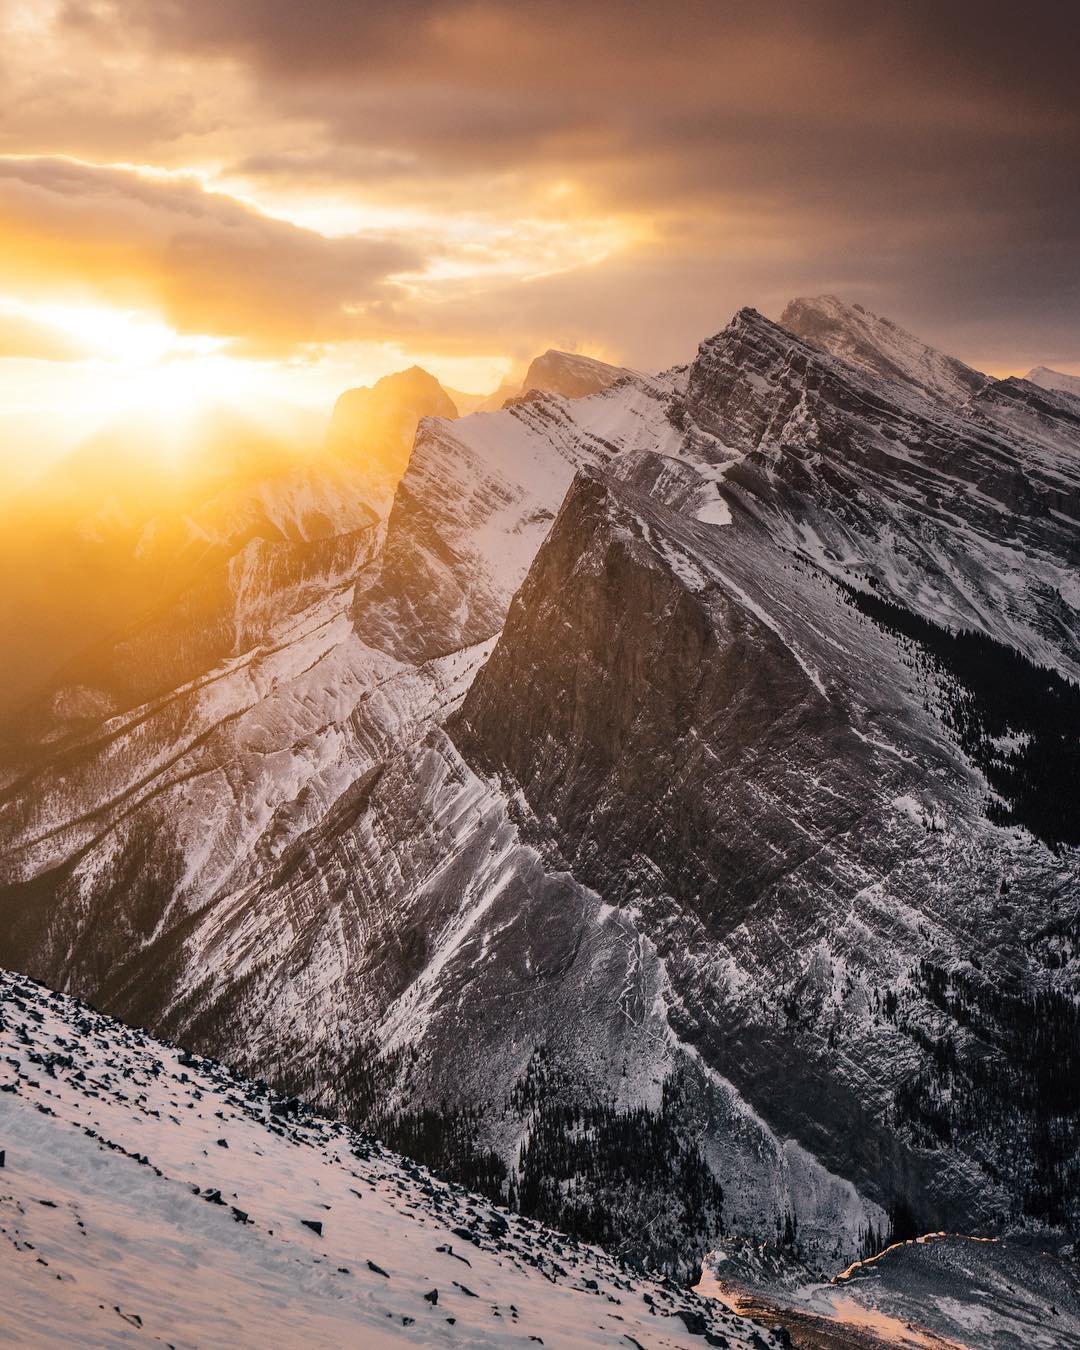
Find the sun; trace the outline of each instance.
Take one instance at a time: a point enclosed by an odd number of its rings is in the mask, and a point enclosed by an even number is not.
[[[166,418],[198,413],[211,405],[239,403],[247,388],[244,364],[225,357],[210,357],[168,358],[152,366],[133,372],[130,388],[118,390],[118,402],[125,408],[142,413],[159,413]]]
[[[179,333],[159,317],[147,312],[86,303],[31,302],[0,296],[0,311],[15,314],[66,337],[80,355],[80,363],[95,376],[99,393],[98,408],[107,415],[129,411],[180,414],[203,405],[242,396],[250,383],[244,364],[228,357],[228,339]]]
[[[145,431],[145,454],[179,464],[198,443],[205,414],[228,411],[278,431],[274,419],[283,402],[281,364],[234,356],[228,339],[179,333],[154,313],[80,302],[34,301],[0,295],[0,317],[7,313],[63,337],[72,358],[61,362],[15,362],[4,393],[19,391],[26,414],[45,419],[69,421],[71,445],[114,424],[136,420]]]

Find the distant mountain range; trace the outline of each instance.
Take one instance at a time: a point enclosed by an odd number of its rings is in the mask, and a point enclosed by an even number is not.
[[[500,410],[461,415],[449,393],[417,369],[341,397],[322,451],[266,477],[243,478],[184,510],[182,531],[149,518],[125,544],[139,558],[150,541],[200,561],[115,629],[88,623],[83,644],[10,726],[0,811],[0,961],[304,1098],[544,1223],[687,1276],[724,1234],[774,1240],[810,1269],[832,1271],[894,1235],[944,1228],[985,1234],[1017,1223],[1073,1235],[1080,1220],[1080,857],[1080,399],[1043,379],[990,379],[860,308],[827,297],[792,302],[779,325],[743,309],[683,366],[653,376],[549,351]]]

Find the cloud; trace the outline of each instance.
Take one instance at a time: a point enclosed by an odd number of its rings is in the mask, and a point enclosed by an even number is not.
[[[1075,260],[1080,223],[1080,105],[1074,92],[1080,9],[1057,0],[1035,0],[1023,14],[1000,0],[813,0],[530,0],[229,0],[58,0],[55,19],[13,28],[4,49],[13,92],[0,95],[0,145],[106,159],[219,166],[224,183],[274,207],[322,199],[394,222],[395,235],[337,242],[273,223],[241,204],[184,185],[156,183],[153,207],[124,186],[111,216],[133,261],[103,260],[112,222],[95,245],[114,294],[147,291],[182,326],[276,343],[379,336],[491,351],[570,331],[648,365],[672,358],[726,318],[731,299],[779,310],[785,293],[831,288],[885,311],[968,357],[1020,363],[1032,346],[1080,360],[1080,284]],[[579,270],[538,280],[490,276],[510,237],[539,238],[546,227],[616,241],[607,248],[560,249]],[[390,279],[435,257],[454,262],[455,279],[402,292]],[[51,212],[106,220],[81,191],[47,188]],[[205,217],[191,234],[192,199]]]
[[[365,328],[395,294],[390,275],[422,265],[415,247],[383,236],[330,238],[266,216],[229,196],[207,191],[190,179],[150,178],[136,172],[51,158],[22,159],[0,157],[0,288],[16,294],[65,294],[157,310],[178,331],[242,339],[271,348],[332,341],[364,335]]]
[[[93,355],[93,349],[87,344],[55,327],[20,314],[0,311],[0,359],[17,359],[50,362],[68,362],[82,360]]]

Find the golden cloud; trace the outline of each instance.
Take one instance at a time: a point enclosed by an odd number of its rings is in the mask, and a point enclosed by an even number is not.
[[[331,238],[264,215],[234,198],[207,190],[192,179],[150,177],[131,170],[95,166],[66,159],[0,157],[0,290],[21,296],[64,296],[156,310],[176,331],[213,335],[278,349],[364,336],[396,293],[392,275],[421,268],[423,260],[414,245],[380,235]]]

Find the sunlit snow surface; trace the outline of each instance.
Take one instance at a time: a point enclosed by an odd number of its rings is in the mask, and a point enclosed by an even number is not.
[[[16,975],[0,974],[0,1316],[0,1341],[9,1346],[118,1346],[156,1341],[178,1347],[375,1346],[404,1340],[423,1345],[676,1346],[757,1344],[754,1326],[689,1293],[632,1275],[606,1255],[494,1208],[335,1123],[298,1111],[209,1061],[195,1060]]]

